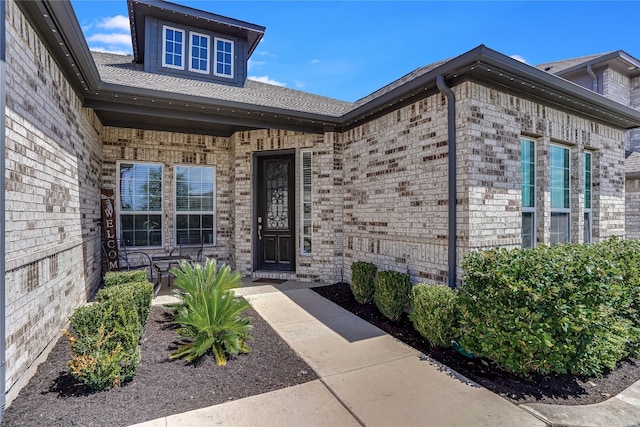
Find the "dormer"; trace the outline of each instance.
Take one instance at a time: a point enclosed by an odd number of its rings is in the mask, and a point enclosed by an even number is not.
[[[143,65],[143,71],[242,87],[246,81],[248,60],[262,38],[265,27],[159,0],[128,0],[128,5],[134,56],[134,61]]]

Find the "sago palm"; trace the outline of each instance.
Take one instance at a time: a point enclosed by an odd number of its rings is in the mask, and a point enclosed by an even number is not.
[[[181,264],[179,271],[175,271],[176,277],[176,285],[184,292],[177,295],[184,301],[176,312],[174,323],[180,326],[177,330],[178,335],[192,340],[171,353],[170,359],[184,357],[188,362],[203,356],[210,348],[218,365],[223,366],[227,361],[226,356],[250,352],[248,341],[252,338],[249,334],[252,328],[249,318],[240,318],[241,313],[250,307],[246,300],[236,299],[231,289],[240,285],[239,273],[230,273],[230,268],[224,264],[220,271],[215,272],[215,263],[208,263],[203,267],[199,264]]]

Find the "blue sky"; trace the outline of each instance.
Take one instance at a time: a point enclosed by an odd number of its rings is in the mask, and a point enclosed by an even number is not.
[[[618,50],[622,50],[640,59],[640,1],[526,1],[448,1],[249,1],[175,0],[173,2],[267,27],[264,38],[250,59],[249,74],[252,78],[287,87],[347,101],[354,101],[365,96],[421,66],[440,60],[454,57],[482,44],[532,65],[563,59]],[[120,53],[132,53],[126,0],[71,0],[91,49]]]

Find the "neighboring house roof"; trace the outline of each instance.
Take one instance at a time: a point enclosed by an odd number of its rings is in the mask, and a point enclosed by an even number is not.
[[[537,65],[536,68],[560,76],[564,76],[585,68],[589,65],[593,67],[601,67],[609,65],[613,66],[622,71],[626,75],[633,77],[640,76],[640,60],[621,50],[569,59]]]
[[[640,178],[640,152],[626,152],[627,156],[625,160],[625,174],[627,178],[637,179]]]
[[[30,19],[87,107],[94,109],[105,125],[146,128],[225,135],[241,130],[263,128],[277,128],[319,133],[329,130],[345,130],[437,92],[436,78],[441,76],[450,87],[468,78],[489,82],[493,85],[587,117],[627,129],[640,126],[640,113],[568,81],[520,62],[482,45],[454,58],[419,68],[355,103],[349,103],[254,81],[248,81],[244,88],[143,72],[139,65],[132,63],[133,57],[90,53],[72,7],[68,1],[31,0],[17,2]]]
[[[535,66],[535,68],[554,74],[560,73],[565,70],[598,58],[611,53],[611,52],[604,53],[591,55],[567,59],[540,64]]]
[[[212,31],[247,39],[249,45],[248,58],[260,42],[265,31],[265,27],[180,5],[161,0],[127,0],[130,20],[134,56],[136,62],[140,63],[144,62],[145,36],[145,21],[147,16],[151,16],[176,23],[208,29]]]

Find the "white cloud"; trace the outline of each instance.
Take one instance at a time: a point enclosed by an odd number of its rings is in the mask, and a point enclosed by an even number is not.
[[[262,51],[258,53],[261,56],[266,56],[275,58],[276,56],[276,55],[271,53],[267,51]]]
[[[248,69],[250,70],[255,67],[259,68],[260,67],[266,64],[266,61],[256,61],[252,59],[249,59],[248,62]]]
[[[132,42],[130,34],[119,34],[109,33],[111,34],[103,33],[97,33],[87,37],[87,42],[96,42],[114,45],[125,45],[130,46]]]
[[[131,55],[131,51],[124,50],[115,48],[116,49],[113,49],[101,47],[94,46],[94,47],[91,46],[88,48],[92,51],[122,55]]]
[[[306,85],[306,83],[302,81],[295,81],[295,84],[296,88],[301,89],[305,87]]]
[[[249,76],[248,79],[249,79],[260,82],[278,86],[282,87],[286,86],[286,83],[279,82],[270,78],[271,77],[265,76]]]
[[[127,32],[131,31],[130,30],[130,22],[128,17],[121,15],[115,15],[117,16],[103,18],[102,20],[97,23],[98,28],[115,29]]]
[[[510,56],[511,58],[526,64],[528,64],[526,60],[520,55],[516,54]]]
[[[311,61],[312,64],[317,64],[321,62],[319,59],[314,59],[312,60]]]

